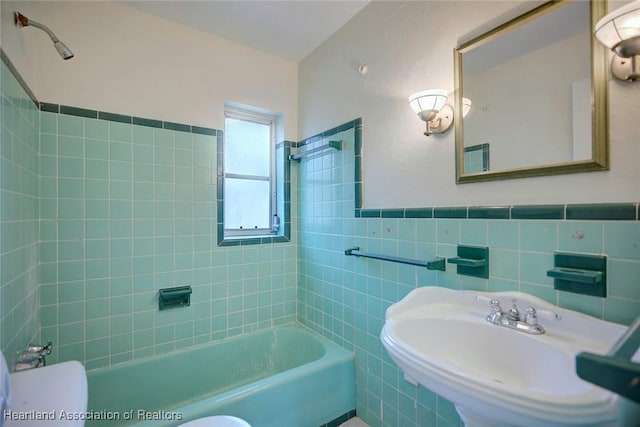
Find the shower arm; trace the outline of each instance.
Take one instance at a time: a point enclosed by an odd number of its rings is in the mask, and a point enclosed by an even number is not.
[[[55,48],[63,59],[67,60],[74,57],[73,53],[64,43],[60,41],[54,33],[46,26],[30,19],[20,13],[16,11],[14,15],[15,17],[15,23],[18,28],[30,26],[37,28],[45,32],[49,36],[53,43]]]
[[[18,27],[23,27],[30,26],[41,29],[48,34],[51,39],[54,43],[58,43],[61,41],[57,37],[49,28],[44,25],[30,19],[23,15],[19,12],[15,12],[15,22]]]

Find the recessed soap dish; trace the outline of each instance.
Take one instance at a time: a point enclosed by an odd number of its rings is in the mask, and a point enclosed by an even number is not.
[[[554,278],[554,289],[564,291],[600,297],[606,297],[607,261],[607,257],[602,255],[590,255],[566,253],[558,252],[554,254],[554,268],[547,271],[547,276]]]
[[[159,289],[159,310],[164,310],[174,308],[190,306],[190,296],[192,292],[191,286],[182,286],[178,287]]]

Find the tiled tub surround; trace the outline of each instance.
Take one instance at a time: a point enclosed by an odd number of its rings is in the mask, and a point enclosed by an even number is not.
[[[457,289],[492,291],[516,290],[532,294],[558,305],[626,325],[640,313],[640,225],[637,202],[617,204],[431,208],[417,209],[360,209],[361,161],[360,121],[356,120],[310,139],[310,148],[324,138],[343,139],[346,143],[343,152],[329,153],[302,161],[299,167],[299,274],[298,321],[356,353],[357,414],[372,426],[459,426],[460,420],[452,404],[422,387],[414,387],[403,379],[403,375],[383,350],[379,337],[386,308],[399,300],[415,287],[436,284]],[[545,272],[553,266],[554,251],[606,254],[608,258],[608,298],[601,298],[555,291],[552,280]],[[490,246],[490,278],[483,279],[457,275],[450,263],[445,273],[383,261],[344,256],[344,250],[357,245],[365,251],[409,258],[426,259],[436,256],[453,257],[458,244]]]
[[[295,321],[296,277],[296,247],[288,243],[241,246],[222,248],[217,246],[217,188],[216,183],[217,141],[221,136],[42,111],[41,116],[41,204],[40,293],[42,337],[58,342],[58,360],[75,359],[83,361],[89,369]],[[190,307],[158,312],[157,307],[157,289],[188,284],[194,287]]]
[[[53,340],[55,349],[48,361],[78,359],[90,369],[296,321],[296,247],[287,236],[259,241],[242,241],[239,246],[221,248],[217,244],[217,198],[216,171],[220,131],[212,129],[51,104],[39,104],[2,54],[2,308],[2,350],[11,356],[34,340]],[[157,312],[157,289],[186,284],[193,286],[191,307]],[[284,159],[289,143],[280,143],[277,151]],[[278,183],[284,189],[291,181]]]

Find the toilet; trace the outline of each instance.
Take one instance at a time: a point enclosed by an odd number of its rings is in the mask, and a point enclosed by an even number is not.
[[[231,416],[211,416],[208,417],[197,419],[180,425],[179,427],[251,427],[251,425],[245,421],[239,418]]]

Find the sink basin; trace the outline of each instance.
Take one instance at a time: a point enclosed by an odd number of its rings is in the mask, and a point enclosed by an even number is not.
[[[70,361],[39,368],[9,374],[2,356],[2,393],[3,415],[0,425],[4,427],[34,427],[38,426],[49,427],[83,427],[87,414],[87,403],[88,393],[86,372],[84,366],[76,361]]]
[[[421,287],[411,292],[401,301],[389,307],[381,336],[383,346],[411,383],[419,384],[452,401],[466,426],[581,426],[640,426],[640,406],[611,392],[580,379],[575,372],[575,355],[582,351],[605,354],[625,331],[626,327],[555,306],[530,295],[516,292],[492,293],[457,291],[439,287]],[[485,318],[490,311],[489,299],[499,299],[506,310],[515,298],[519,309],[534,307],[538,312],[538,321],[546,330],[545,334],[533,335],[489,323]],[[640,360],[639,351],[632,360]]]

